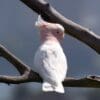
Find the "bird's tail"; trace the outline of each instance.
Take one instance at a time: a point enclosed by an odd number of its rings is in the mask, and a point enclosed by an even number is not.
[[[49,91],[53,92],[52,91],[59,93],[64,93],[64,88],[62,84],[63,83],[60,83],[56,85],[51,84],[47,82],[44,82],[42,88],[43,91],[46,92],[51,92]]]

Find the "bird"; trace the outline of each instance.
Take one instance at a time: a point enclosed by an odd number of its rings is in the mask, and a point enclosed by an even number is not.
[[[65,55],[60,42],[61,42],[62,39],[63,41],[64,35],[64,30],[65,30],[63,26],[61,24],[57,23],[52,23],[44,20],[41,16],[42,15],[38,15],[38,19],[36,20],[35,25],[39,31],[40,41],[40,45],[37,50],[34,57],[34,71],[36,72],[42,77],[43,81],[42,86],[42,90],[45,92],[50,92],[63,93],[61,94],[65,93],[65,91],[62,83],[64,80],[66,76],[68,67],[67,60],[66,56]]]

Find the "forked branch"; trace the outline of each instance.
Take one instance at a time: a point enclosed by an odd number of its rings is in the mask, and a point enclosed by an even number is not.
[[[68,19],[67,19],[58,12],[48,3],[43,0],[19,0],[23,2],[34,11],[38,13],[39,14],[41,14],[44,19],[48,21],[53,22],[59,23],[63,25],[65,29],[65,32],[79,40],[86,44],[96,51],[98,53],[100,53],[100,36],[97,35],[91,31],[73,22]],[[13,84],[17,84],[29,82],[42,82],[42,78],[38,75],[40,74],[35,73],[29,66],[25,64],[10,52],[3,46],[0,43],[0,56],[4,58],[10,62],[17,70],[20,74],[19,76],[8,76],[0,75],[0,82],[2,83]],[[87,76],[87,77],[79,79],[68,77],[64,80],[63,85],[66,87],[89,87],[100,88],[100,77],[98,76]]]
[[[0,75],[0,82],[2,83],[13,84],[17,84],[31,82],[42,82],[42,78],[38,75],[40,74],[35,73],[29,66],[25,64],[20,60],[16,57],[4,47],[5,46],[0,45],[0,51],[1,57],[5,58],[6,59],[12,64],[13,64],[16,69],[17,69],[20,74],[19,76],[8,76]],[[78,79],[73,78],[69,77],[66,77],[66,78],[63,83],[64,86],[67,87],[91,87],[100,88],[100,77],[98,76],[89,76],[84,78]]]

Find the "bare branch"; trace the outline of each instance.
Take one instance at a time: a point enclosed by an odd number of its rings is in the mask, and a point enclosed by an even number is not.
[[[71,79],[73,78],[67,78],[69,79],[66,78],[63,83],[65,87],[82,87],[95,88],[100,88],[100,76],[87,76],[87,77],[79,79],[74,79],[76,78]]]
[[[20,60],[10,52],[2,45],[0,43],[0,53],[2,57],[3,57],[15,66],[20,73],[21,74],[23,74],[26,70],[31,69],[29,67],[22,62],[20,61],[22,60]]]
[[[15,84],[25,83],[30,82],[42,82],[42,78],[38,75],[40,74],[35,73],[29,66],[25,64],[20,60],[16,57],[4,47],[5,46],[0,45],[0,53],[2,56],[3,57],[8,60],[8,61],[14,65],[14,66],[18,71],[21,75],[19,76],[10,76],[0,75],[0,83]],[[66,78],[63,83],[64,86],[67,87],[89,87],[100,88],[100,77],[98,76],[87,76],[89,77],[78,79],[73,78],[69,77],[66,77]]]
[[[46,2],[42,0],[20,0],[22,1],[32,9],[43,16],[44,19],[51,22],[56,22],[61,24],[65,27],[66,31],[66,34],[68,31],[68,34],[72,35],[74,37],[83,42],[92,48],[97,52],[100,53],[100,36],[97,36],[96,34],[89,30],[71,21],[67,19],[59,13],[52,7]],[[4,58],[12,64],[13,64],[16,69],[17,69],[20,74],[19,76],[10,76],[0,75],[0,83],[15,84],[25,83],[30,82],[41,82],[43,81],[39,74],[34,72],[29,66],[25,64],[19,59],[10,52],[3,46],[0,43],[0,57],[2,57]],[[68,77],[64,80],[63,85],[66,87],[89,87],[100,88],[100,77],[98,76],[90,76],[83,78],[79,79]]]
[[[54,22],[62,24],[64,26],[65,30],[66,33],[74,37],[82,42],[86,44],[93,49],[98,53],[100,54],[100,36],[96,35],[95,33],[90,30],[79,25],[66,18],[63,16],[58,12],[48,3],[43,0],[19,0],[22,1],[24,3],[30,8],[37,13],[42,15],[42,17],[46,20],[50,22]]]

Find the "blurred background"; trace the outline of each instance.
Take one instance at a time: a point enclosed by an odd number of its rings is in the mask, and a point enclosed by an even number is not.
[[[15,55],[18,57],[25,63],[32,67],[33,65],[34,67],[33,62],[34,54],[39,45],[39,37],[37,28],[34,25],[38,15],[30,9],[19,0],[0,0],[0,43],[6,47],[10,51]],[[66,92],[64,95],[62,95],[54,93],[43,93],[41,90],[41,84],[37,83],[29,83],[18,85],[12,85],[8,86],[7,84],[0,83],[0,100],[42,100],[40,99],[47,100],[57,100],[87,100],[98,100],[100,97],[100,89],[90,88],[77,88],[67,87],[65,88]],[[61,43],[68,60],[68,67],[69,65],[68,76],[69,76],[77,78],[84,77],[88,75],[99,75],[100,71],[100,55],[99,55],[94,51],[86,45],[82,43],[76,39],[67,35],[66,35],[63,42]],[[75,22],[83,26],[93,30],[96,34],[100,35],[100,0],[52,0],[48,0],[51,4],[54,8],[55,8],[62,14],[66,17]],[[19,75],[19,74],[13,66],[3,58],[0,58],[0,75]]]

